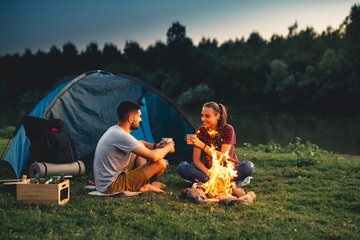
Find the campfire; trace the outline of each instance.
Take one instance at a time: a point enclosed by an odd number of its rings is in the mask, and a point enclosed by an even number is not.
[[[235,164],[229,160],[228,152],[221,154],[217,153],[214,146],[211,146],[210,150],[212,154],[212,165],[209,170],[210,174],[210,179],[205,183],[194,183],[192,187],[188,188],[183,191],[183,195],[192,200],[199,203],[215,203],[217,202],[228,205],[230,204],[249,205],[253,200],[257,196],[252,192],[248,192],[246,195],[245,192],[242,188],[238,188],[234,182],[232,181],[235,176],[236,178]]]
[[[228,150],[226,153],[222,154],[218,157],[214,146],[211,146],[210,150],[212,154],[213,163],[211,168],[209,169],[210,177],[209,181],[202,185],[205,190],[205,194],[206,194],[214,198],[219,197],[223,198],[232,194],[231,187],[232,187],[231,182],[232,179],[237,176],[237,172],[234,169],[235,166],[233,162],[227,160],[229,159]]]

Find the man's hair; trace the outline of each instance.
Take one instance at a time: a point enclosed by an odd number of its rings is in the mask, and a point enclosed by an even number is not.
[[[130,101],[124,101],[120,103],[117,108],[117,113],[118,119],[120,122],[124,122],[127,120],[131,113],[136,111],[140,109],[140,107],[137,103]]]

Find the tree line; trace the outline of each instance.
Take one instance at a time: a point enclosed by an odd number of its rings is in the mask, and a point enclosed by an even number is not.
[[[251,33],[247,39],[229,40],[221,44],[215,39],[203,38],[196,46],[186,34],[186,27],[175,21],[168,30],[166,42],[158,41],[144,50],[136,41],[127,41],[123,50],[111,43],[106,43],[101,50],[95,42],[88,44],[85,51],[80,52],[72,42],[65,43],[61,49],[54,46],[47,52],[39,51],[35,53],[28,49],[22,54],[7,55],[0,57],[0,109],[3,114],[0,115],[0,127],[17,124],[21,118],[41,97],[44,93],[59,83],[83,72],[100,69],[114,73],[124,73],[138,78],[150,84],[182,106],[186,107],[212,100],[237,105],[259,105],[278,108],[311,108],[315,110],[332,110],[337,111],[349,106],[355,109],[359,109],[360,95],[360,5],[356,4],[351,7],[350,13],[336,30],[330,27],[318,34],[311,26],[300,30],[296,22],[288,28],[287,36],[274,34],[269,40],[265,40],[258,32]]]

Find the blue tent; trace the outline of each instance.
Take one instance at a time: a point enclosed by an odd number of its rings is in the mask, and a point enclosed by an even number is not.
[[[192,148],[184,142],[184,138],[185,134],[194,132],[194,128],[174,103],[161,93],[149,85],[135,78],[120,74],[116,75],[101,71],[93,71],[79,76],[63,83],[54,88],[38,102],[28,115],[48,119],[61,119],[66,125],[68,132],[74,143],[79,159],[91,157],[95,150],[96,145],[99,139],[106,130],[111,126],[117,124],[117,118],[116,109],[119,103],[125,100],[135,101],[141,105],[142,119],[139,129],[131,132],[134,137],[140,140],[144,140],[150,142],[159,142],[162,137],[170,137],[174,138],[176,149],[175,153],[167,156],[171,163],[176,163],[186,159],[191,159],[192,153]],[[16,131],[15,136],[4,158],[4,160],[10,163],[18,177],[20,177],[25,167],[29,153],[29,142],[25,134],[25,130],[22,124]]]

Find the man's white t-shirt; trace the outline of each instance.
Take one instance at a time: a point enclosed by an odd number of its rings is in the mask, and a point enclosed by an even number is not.
[[[141,146],[141,145],[133,136],[126,132],[120,127],[120,126],[116,125],[109,128],[100,139],[98,143],[95,151],[94,160],[94,174],[96,189],[101,192],[105,192],[110,185],[117,179],[118,175],[122,173],[129,163],[131,156],[133,150]]]

